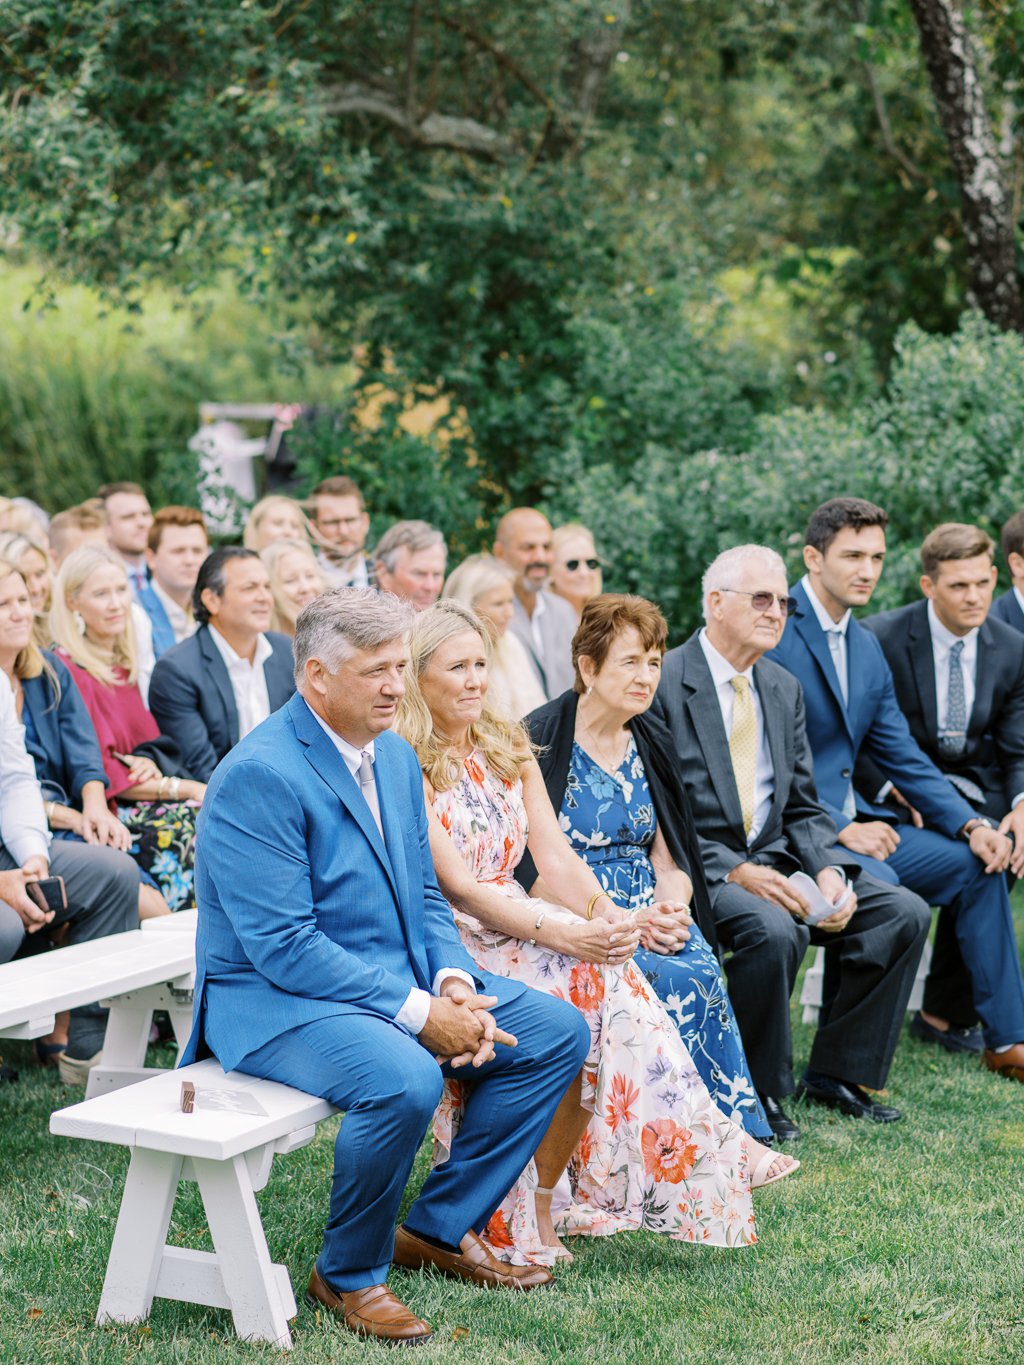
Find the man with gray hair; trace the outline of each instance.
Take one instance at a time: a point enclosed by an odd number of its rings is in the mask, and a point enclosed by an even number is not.
[[[291,1085],[323,1097],[346,1113],[336,1140],[330,1208],[322,1249],[309,1279],[307,1298],[358,1335],[414,1345],[429,1339],[430,1329],[384,1285],[389,1264],[435,1270],[485,1286],[523,1291],[548,1284],[552,1277],[542,1266],[514,1267],[494,1259],[478,1235],[526,1166],[589,1049],[589,1027],[573,1005],[479,970],[466,953],[433,871],[420,765],[412,748],[390,730],[401,698],[413,609],[392,595],[339,587],[308,604],[298,619],[294,644],[296,695],[237,745],[215,772],[199,819],[195,884],[200,908],[194,1029],[183,1061],[213,1052],[223,1066]],[[406,1179],[448,1076],[464,1078],[467,1108],[447,1161],[434,1168],[396,1235],[395,1222]]]
[[[695,817],[719,940],[729,953],[726,964],[729,989],[753,1078],[778,1142],[800,1134],[780,1103],[794,1088],[789,1000],[807,943],[822,944],[835,959],[834,992],[824,1004],[804,1083],[828,1076],[843,1089],[843,1112],[885,1123],[900,1118],[899,1111],[873,1100],[861,1086],[878,1089],[885,1083],[929,923],[928,906],[911,892],[870,878],[837,842],[837,830],[818,800],[814,784],[800,686],[788,672],[762,656],[780,640],[792,606],[783,559],[768,547],[744,544],[716,557],[703,578],[705,627],[667,655],[654,708],[670,728]]]
[[[381,538],[372,554],[375,581],[381,592],[391,593],[410,603],[417,612],[423,611],[439,598],[444,580],[447,556],[443,534],[436,528],[419,519],[396,522]]]

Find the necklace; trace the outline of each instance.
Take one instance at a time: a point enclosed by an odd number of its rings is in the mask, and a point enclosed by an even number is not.
[[[590,737],[591,743],[590,751],[603,769],[611,774],[615,773],[622,764],[629,741],[629,732],[622,730],[617,737],[620,741],[618,748],[617,758],[609,758],[606,750],[603,750],[597,736],[592,728],[577,710],[577,716],[580,726],[584,733]],[[624,736],[625,742],[621,742]]]

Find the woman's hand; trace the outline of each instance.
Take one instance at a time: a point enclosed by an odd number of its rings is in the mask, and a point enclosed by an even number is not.
[[[664,955],[670,955],[680,951],[690,939],[690,927],[693,921],[689,906],[679,902],[663,900],[657,902],[637,912],[636,921],[641,931],[641,941],[646,949]]]
[[[120,761],[126,765],[131,786],[137,786],[160,780],[162,776],[161,770],[154,761],[146,757],[133,754],[116,754]]]
[[[612,966],[621,966],[631,958],[639,942],[640,930],[634,921],[627,919],[616,923],[596,916],[593,920],[578,919],[571,923],[559,924],[561,943],[555,945],[557,950],[580,960]]]
[[[88,843],[108,846],[126,853],[131,846],[132,839],[128,830],[115,815],[110,812],[103,801],[96,803],[83,803],[83,811],[79,818],[79,827],[76,831]]]

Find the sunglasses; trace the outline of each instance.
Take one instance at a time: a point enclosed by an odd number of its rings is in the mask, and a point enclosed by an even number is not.
[[[596,558],[589,558],[585,560],[574,558],[565,561],[565,567],[567,571],[574,572],[578,570],[581,564],[585,564],[588,570],[595,571],[600,568],[601,564],[600,560]]]
[[[777,602],[780,609],[788,618],[795,612],[797,603],[795,597],[785,596],[780,596],[768,591],[749,592],[730,588],[721,588],[720,591],[731,592],[750,597],[752,605],[757,612],[764,613],[771,609],[772,605]]]

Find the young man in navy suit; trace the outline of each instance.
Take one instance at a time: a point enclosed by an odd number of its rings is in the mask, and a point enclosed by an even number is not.
[[[851,609],[868,604],[885,560],[887,516],[881,508],[858,498],[835,498],[821,505],[809,518],[803,555],[808,572],[794,591],[797,606],[791,625],[771,657],[796,676],[803,687],[817,792],[837,825],[839,842],[876,876],[898,881],[948,911],[973,988],[974,1006],[982,1022],[985,1046],[981,1059],[988,1070],[1024,1082],[1024,987],[1004,872],[1010,860],[1013,845],[950,784],[916,744],[896,700],[892,674],[878,639],[851,617]],[[861,752],[872,758],[922,817],[924,828],[898,822],[891,808],[854,789],[854,769]]]
[[[431,1332],[384,1285],[389,1263],[435,1269],[486,1286],[525,1290],[549,1283],[551,1274],[541,1266],[510,1266],[491,1257],[479,1234],[531,1158],[589,1048],[589,1027],[571,1004],[479,970],[464,949],[433,870],[420,766],[412,747],[390,732],[401,696],[412,607],[371,589],[338,589],[321,596],[300,614],[295,639],[296,696],[239,743],[216,770],[203,806],[197,840],[196,884],[199,913],[195,1023],[184,1062],[210,1049],[224,1067],[286,1083],[329,1100],[345,1113],[336,1141],[330,1213],[307,1295],[356,1334],[412,1345],[428,1340]],[[409,1172],[447,1077],[459,1077],[467,1086],[464,1118],[447,1160],[432,1170],[396,1236],[395,1221]]]
[[[1009,518],[1002,528],[1001,546],[1012,580],[1012,587],[993,602],[991,612],[993,617],[1012,627],[1019,632],[1024,633],[1024,512],[1018,512]]]

